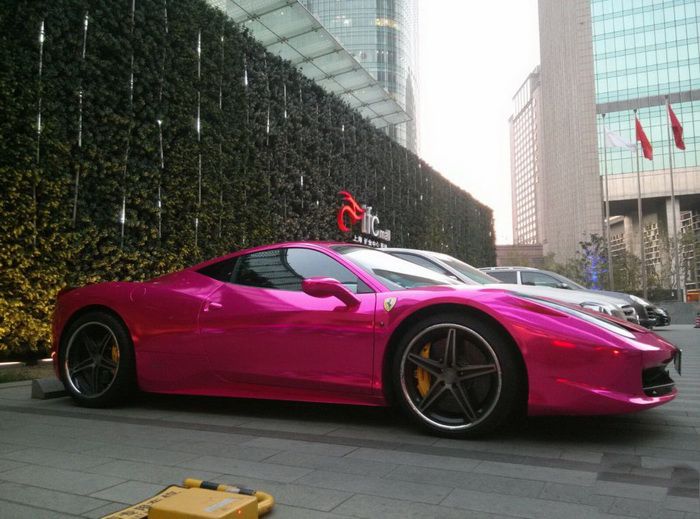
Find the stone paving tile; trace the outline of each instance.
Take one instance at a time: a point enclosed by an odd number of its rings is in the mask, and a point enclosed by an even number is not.
[[[483,461],[474,470],[474,472],[493,475],[551,482],[556,482],[580,485],[588,485],[593,483],[596,479],[596,474],[592,472],[588,472],[544,467],[537,467],[514,464]]]
[[[642,519],[684,519],[685,512],[664,509],[662,505],[654,502],[627,498],[617,497],[607,511],[611,513]]]
[[[115,460],[104,464],[87,469],[87,472],[97,474],[150,483],[160,485],[164,487],[173,484],[181,485],[185,478],[192,478],[206,480],[212,480],[221,477],[219,473],[200,470],[186,469],[181,467],[160,465],[149,463],[138,462],[123,460]]]
[[[518,478],[513,478],[483,474],[452,471],[402,465],[385,477],[387,479],[410,482],[417,484],[431,484],[462,489],[489,492],[497,492],[509,496],[537,497],[544,487],[545,482]]]
[[[435,445],[438,440],[436,437],[416,432],[412,432],[412,425],[406,424],[403,429],[391,429],[380,427],[375,427],[369,424],[364,426],[342,426],[328,434],[330,442],[333,437],[349,438],[361,440],[384,441],[394,444],[402,444],[400,443],[429,446]]]
[[[91,494],[91,497],[127,504],[136,503],[146,499],[162,491],[164,487],[160,485],[151,484],[138,481],[128,481]]]
[[[25,447],[22,445],[10,443],[0,443],[0,456],[14,452],[19,451],[24,449]]]
[[[397,464],[408,465],[431,468],[469,472],[481,462],[475,460],[460,458],[451,458],[446,456],[442,456],[393,450],[363,448],[359,448],[346,456],[346,458],[353,458]]]
[[[105,458],[100,456],[90,456],[74,453],[69,453],[43,448],[33,448],[13,452],[2,455],[2,458],[52,467],[73,470],[80,470],[101,464],[105,462]]]
[[[447,487],[430,484],[416,484],[409,482],[373,477],[367,477],[359,478],[355,475],[345,474],[326,471],[315,471],[295,481],[299,484],[372,495],[434,504],[438,503],[447,496],[451,489]]]
[[[593,493],[602,495],[606,495],[618,497],[623,497],[644,500],[654,501],[663,499],[667,493],[667,488],[656,486],[641,485],[606,481],[598,481],[593,486]]]
[[[178,452],[170,450],[163,450],[148,448],[132,445],[108,444],[97,449],[86,450],[83,454],[92,455],[100,455],[111,458],[150,462],[164,464],[175,464],[196,458],[196,455],[189,453]]]
[[[241,446],[249,446],[259,448],[274,449],[278,451],[289,451],[323,455],[330,456],[344,456],[357,448],[329,443],[324,443],[314,442],[262,437],[264,438],[256,438],[242,443]]]
[[[592,494],[592,487],[555,483],[547,483],[538,497],[542,499],[595,506],[598,510],[605,511],[611,506],[615,498],[612,496]]]
[[[487,512],[531,519],[559,519],[566,518],[570,519],[579,518],[584,519],[603,517],[602,513],[592,506],[523,497],[517,499],[503,499],[503,496],[493,493],[480,492],[457,489],[452,492],[440,504],[444,506],[456,507],[479,512]]]
[[[27,464],[15,461],[0,459],[0,479],[3,479],[3,473],[21,467],[26,466]]]
[[[106,501],[94,498],[36,487],[23,484],[9,483],[0,483],[0,501],[7,501],[22,504],[27,504],[44,509],[52,510],[69,514],[82,514],[103,506],[110,503]],[[3,512],[4,504],[0,504],[0,516]]]
[[[561,454],[559,458],[572,461],[578,461],[588,463],[598,464],[601,462],[603,455],[602,453],[590,450],[576,449],[564,449]]]
[[[122,503],[110,503],[103,506],[85,513],[80,516],[90,519],[100,519],[105,516],[126,508],[126,506]]]
[[[164,446],[170,450],[200,455],[208,455],[252,461],[261,461],[281,452],[278,450],[246,446],[239,444],[230,444],[214,442],[171,442]]]
[[[325,470],[360,475],[367,475],[380,477],[385,475],[397,467],[395,464],[378,461],[331,456],[326,456],[306,453],[294,452],[284,452],[275,455],[265,460],[268,463],[293,466],[319,470]]]
[[[4,472],[0,474],[0,479],[11,482],[36,486],[48,489],[83,495],[87,495],[124,482],[123,479],[80,472],[33,465],[27,465],[22,467]]]
[[[259,488],[273,495],[277,503],[286,505],[311,509],[326,512],[330,512],[353,495],[352,493],[342,491],[338,490],[324,489],[311,486],[292,484],[269,483]]]
[[[668,496],[664,499],[663,506],[665,509],[681,511],[689,513],[696,513],[698,518],[700,515],[700,504],[698,499],[684,497]]]
[[[338,428],[338,424],[332,423],[307,422],[292,420],[272,419],[268,418],[249,421],[239,425],[242,430],[249,429],[281,431],[311,434],[327,434],[333,432]]]
[[[304,508],[288,506],[283,504],[281,505],[276,505],[271,513],[264,518],[277,519],[346,519],[350,516],[333,513],[323,512]]]
[[[77,517],[74,515],[60,513],[54,510],[48,510],[5,501],[0,504],[0,511],[2,514],[3,519],[71,519]]]
[[[359,518],[370,519],[465,519],[465,511],[460,509],[453,509],[446,507],[376,496],[362,495],[358,494],[347,500],[333,511]],[[484,512],[469,512],[468,519],[512,519],[513,516],[498,515]]]
[[[177,464],[182,467],[217,472],[223,474],[264,479],[286,483],[294,481],[311,472],[311,470],[307,469],[267,463],[252,462],[228,458],[209,456],[203,456]]]

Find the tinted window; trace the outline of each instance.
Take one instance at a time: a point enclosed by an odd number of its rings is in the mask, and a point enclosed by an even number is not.
[[[202,274],[223,282],[231,282],[235,266],[238,260],[238,256],[234,258],[228,259],[205,267],[197,271]]]
[[[350,245],[333,246],[333,249],[337,252],[382,283],[386,287],[392,290],[396,290],[427,286],[442,285],[461,285],[461,283],[449,277],[441,275],[431,270],[375,249]]]
[[[555,288],[559,287],[560,283],[557,279],[549,275],[537,272],[522,271],[521,276],[522,284],[526,285],[545,286]]]
[[[309,249],[295,248],[285,248],[258,252],[239,257],[233,275],[232,282],[237,284],[265,288],[296,291],[301,291],[301,284],[303,280],[312,277],[329,277],[338,280],[353,292],[370,292],[369,288],[351,272],[336,261],[323,253]]]
[[[505,283],[517,284],[517,272],[513,271],[488,271],[489,275]]]

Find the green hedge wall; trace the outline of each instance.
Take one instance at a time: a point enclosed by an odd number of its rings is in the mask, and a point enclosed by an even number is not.
[[[0,213],[3,229],[0,238],[0,357],[46,354],[50,338],[50,316],[57,291],[66,286],[114,279],[141,280],[243,247],[284,240],[346,239],[334,225],[340,189],[347,189],[377,211],[382,227],[392,229],[392,245],[447,251],[475,265],[495,264],[492,211],[388,138],[338,98],[327,94],[288,63],[270,54],[246,32],[201,0],[136,0],[133,14],[131,0],[5,0],[0,8]]]

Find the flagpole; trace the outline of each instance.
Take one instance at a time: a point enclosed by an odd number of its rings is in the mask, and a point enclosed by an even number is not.
[[[611,291],[615,290],[613,266],[611,250],[610,227],[609,187],[608,182],[607,146],[605,119],[606,115],[602,113],[604,138],[603,140],[604,154],[604,181],[605,189],[604,189],[606,232],[608,271],[609,282]]]
[[[684,299],[684,287],[681,286],[681,268],[678,239],[676,217],[676,209],[674,185],[673,174],[673,162],[672,158],[673,152],[673,147],[671,133],[671,124],[669,108],[669,97],[668,94],[665,98],[668,126],[669,160],[669,167],[671,194],[671,200],[672,212],[671,217],[673,224],[674,254],[674,259],[676,267],[675,274],[678,300],[682,302]]]
[[[646,300],[647,296],[647,286],[646,265],[645,261],[643,228],[642,215],[641,185],[640,174],[640,170],[639,149],[636,150],[636,169],[638,193],[637,202],[639,226],[640,240],[641,277],[642,279],[643,296]],[[637,121],[637,109],[634,109],[635,123],[635,128]]]

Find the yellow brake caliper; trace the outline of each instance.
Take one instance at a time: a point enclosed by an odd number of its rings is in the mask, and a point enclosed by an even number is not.
[[[417,368],[415,372],[415,376],[417,380],[417,388],[420,394],[424,397],[428,393],[431,383],[431,377],[429,373],[422,368]],[[420,353],[421,356],[425,358],[429,358],[431,343],[427,343],[423,348]]]
[[[113,362],[117,365],[118,365],[119,361],[119,349],[117,344],[114,344],[111,349],[111,358]]]

